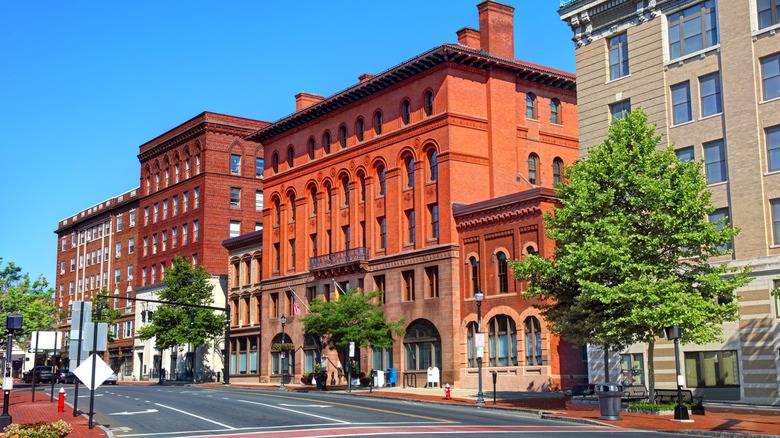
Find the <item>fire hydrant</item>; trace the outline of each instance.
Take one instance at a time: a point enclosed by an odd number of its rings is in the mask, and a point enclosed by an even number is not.
[[[65,392],[64,388],[61,387],[59,391],[58,398],[58,407],[57,405],[58,412],[64,412],[65,400]]]
[[[445,386],[445,400],[451,400],[451,394],[450,385],[447,383]]]

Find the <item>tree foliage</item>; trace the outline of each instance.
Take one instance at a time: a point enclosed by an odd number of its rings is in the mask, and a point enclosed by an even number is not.
[[[738,304],[734,296],[735,289],[748,283],[747,270],[730,268],[726,263],[710,264],[709,258],[729,253],[726,247],[739,231],[720,222],[711,224],[707,219],[714,210],[700,162],[678,160],[672,148],[657,149],[660,139],[642,111],[636,110],[612,125],[604,143],[589,150],[587,156],[566,169],[564,183],[557,189],[563,206],[544,217],[548,237],[557,242],[553,258],[548,260],[532,254],[512,263],[516,280],[530,282],[526,297],[541,299],[539,307],[553,330],[569,341],[616,347],[642,341],[652,344],[666,326],[678,325],[683,328],[682,342],[707,343],[722,336],[722,323],[738,319]]]
[[[50,287],[46,279],[41,274],[35,281],[31,280],[29,274],[22,274],[22,268],[10,261],[0,272],[0,336],[3,342],[6,338],[7,332],[5,321],[8,315],[14,313],[22,314],[23,331],[15,337],[15,342],[20,343],[22,347],[29,347],[29,333],[36,331],[46,331],[55,329],[57,318],[57,310],[53,301],[54,289]],[[0,266],[3,262],[2,256],[0,257]]]
[[[325,301],[315,298],[310,304],[311,314],[302,318],[305,334],[318,338],[322,335],[325,339],[324,343],[332,349],[339,349],[348,347],[351,341],[363,348],[370,346],[378,348],[390,348],[393,343],[393,335],[400,335],[404,333],[405,320],[394,321],[388,321],[381,307],[380,300],[383,292],[377,291],[366,293],[362,293],[354,287],[338,298],[331,301]]]
[[[188,259],[176,256],[170,268],[166,270],[162,281],[166,287],[157,293],[158,299],[171,303],[158,305],[154,310],[152,323],[138,330],[139,337],[144,340],[154,338],[157,349],[167,349],[178,345],[191,344],[196,346],[206,344],[207,340],[215,338],[224,332],[225,317],[221,311],[217,313],[212,309],[193,307],[187,305],[213,306],[213,287],[209,282],[210,276],[201,265],[193,269]]]
[[[93,297],[92,301],[92,321],[95,322],[106,323],[109,327],[116,323],[123,314],[123,310],[112,308],[109,302],[110,294],[108,290],[102,289],[99,294]],[[109,329],[108,338],[108,343],[113,342],[117,339],[115,337]],[[101,314],[100,318],[97,318],[96,309],[101,307]]]

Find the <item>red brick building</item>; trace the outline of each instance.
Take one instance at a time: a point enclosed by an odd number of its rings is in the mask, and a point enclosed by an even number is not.
[[[458,44],[443,44],[379,74],[364,74],[357,84],[329,98],[303,93],[296,96],[296,112],[248,136],[267,156],[264,184],[266,207],[263,211],[262,256],[241,254],[240,248],[232,247],[230,299],[234,309],[234,323],[249,327],[236,354],[259,351],[259,364],[244,368],[248,379],[266,382],[279,381],[281,372],[280,352],[272,348],[282,340],[280,316],[288,317],[284,340],[297,348],[285,363],[293,380],[311,369],[320,355],[316,340],[304,338],[292,293],[300,297],[301,311],[313,298],[334,299],[336,286],[385,291],[383,307],[389,319],[407,319],[406,334],[389,351],[363,349],[355,353],[362,370],[396,368],[406,383],[423,385],[429,366],[441,369],[441,383],[476,386],[476,369],[470,361],[468,327],[476,318],[476,308],[468,276],[468,253],[488,260],[487,246],[473,247],[493,232],[455,220],[454,204],[473,204],[542,187],[551,188],[562,176],[563,166],[578,158],[574,75],[514,59],[513,7],[487,0],[478,5],[480,30],[465,28],[457,32]],[[542,364],[526,367],[521,357],[524,319],[534,312],[520,297],[521,286],[513,283],[514,293],[503,295],[488,287],[482,309],[488,319],[501,314],[511,318],[517,331],[515,348],[508,348],[507,365],[497,362],[495,367],[521,379],[500,379],[500,389],[522,389],[560,384],[561,358],[569,360],[543,326],[531,335],[541,334]],[[538,206],[519,217],[503,217],[517,240],[505,246],[507,259],[518,258],[526,247],[549,249],[541,230],[528,235],[516,221],[540,224],[541,210],[551,203],[549,192],[533,191]],[[331,353],[329,371],[347,358]],[[490,275],[480,270],[486,282]]]

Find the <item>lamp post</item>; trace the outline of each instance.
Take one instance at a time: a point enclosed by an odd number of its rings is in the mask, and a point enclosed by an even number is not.
[[[5,361],[5,369],[3,383],[3,406],[2,415],[0,415],[0,431],[4,431],[6,427],[12,423],[12,418],[8,411],[10,391],[13,387],[12,366],[13,363],[12,356],[13,334],[22,330],[22,314],[9,314],[6,319],[7,337],[7,351]]]
[[[484,405],[485,403],[483,393],[482,370],[483,352],[482,348],[477,348],[478,379],[478,392],[476,402],[477,405]],[[484,340],[481,338],[482,334],[481,325],[481,307],[484,295],[480,289],[477,289],[474,296],[477,306],[477,314],[478,318],[477,323],[477,336],[481,341],[477,341],[478,345],[483,345]]]
[[[683,421],[689,421],[689,414],[686,406],[682,402],[682,384],[680,370],[679,345],[679,340],[682,335],[682,330],[680,326],[672,326],[664,328],[667,339],[670,339],[674,341],[675,355],[678,397],[678,403],[674,411],[674,420]]]
[[[286,368],[285,367],[286,363],[285,342],[285,330],[286,318],[283,314],[280,319],[281,324],[282,328],[281,353],[281,378],[280,389],[284,389],[285,387],[284,381]]]

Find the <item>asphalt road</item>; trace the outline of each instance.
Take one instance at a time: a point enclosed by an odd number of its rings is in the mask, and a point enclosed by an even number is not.
[[[247,389],[223,387],[173,386],[120,386],[101,386],[95,393],[95,420],[113,432],[115,437],[264,437],[366,436],[389,435],[441,436],[467,433],[487,437],[499,434],[536,436],[542,434],[553,436],[575,433],[584,437],[622,436],[643,437],[659,437],[671,435],[540,419],[534,415],[522,412],[463,406],[373,398],[334,392],[303,392]],[[82,387],[79,394],[78,409],[85,411],[89,410],[89,391]],[[69,402],[73,401],[73,386],[65,386]]]

